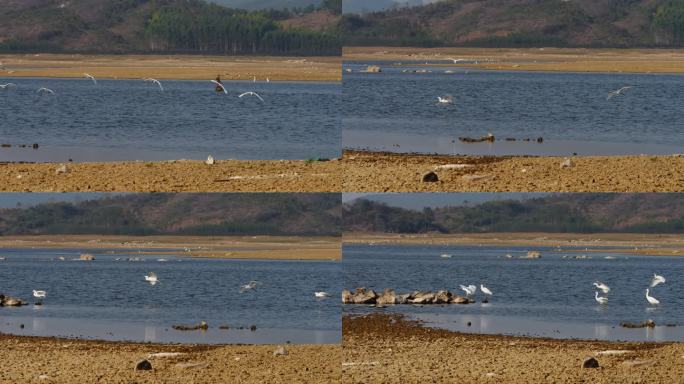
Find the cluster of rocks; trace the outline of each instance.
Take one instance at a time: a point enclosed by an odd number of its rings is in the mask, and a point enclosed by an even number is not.
[[[459,141],[466,143],[470,143],[489,142],[493,142],[496,140],[494,134],[493,136],[491,133],[486,136],[481,137],[479,138],[463,137],[459,137]]]
[[[441,290],[436,292],[424,291],[415,291],[411,293],[401,294],[396,294],[393,289],[385,289],[382,293],[378,294],[373,289],[367,290],[364,288],[358,288],[353,292],[346,289],[342,291],[342,304],[365,304],[381,306],[385,305],[406,304],[465,304],[474,303],[475,301],[466,297],[454,294],[447,290]]]
[[[361,71],[361,72],[366,73],[381,73],[382,71],[382,70],[379,66],[373,65],[368,65],[366,69]]]
[[[17,145],[17,147],[22,148],[29,148],[38,149],[39,147],[40,146],[36,143],[35,143],[31,145],[27,144],[23,144]],[[0,144],[0,147],[3,148],[11,148],[12,146],[12,144],[4,143],[2,144]]]
[[[81,253],[78,260],[85,261],[91,261],[95,260],[95,256],[89,253]]]
[[[11,306],[20,306],[28,304],[19,299],[10,297],[11,296],[5,296],[4,294],[0,294],[0,307]]]
[[[193,325],[172,325],[172,329],[180,331],[208,330],[209,326],[207,322],[201,321],[200,323]],[[248,329],[254,333],[257,329],[256,325],[252,325],[248,327],[241,326],[233,328],[238,330]],[[227,325],[220,325],[218,328],[221,330],[227,330],[232,329]]]

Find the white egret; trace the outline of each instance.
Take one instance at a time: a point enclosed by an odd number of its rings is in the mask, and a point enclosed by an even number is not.
[[[218,87],[225,93],[223,94],[227,94],[227,91],[223,85],[219,82],[215,80],[209,80],[213,83]]]
[[[315,297],[318,298],[325,298],[329,297],[329,293],[322,291],[318,292],[314,292]]]
[[[653,297],[649,295],[649,289],[646,289],[646,296],[645,296],[648,302],[652,305],[656,305],[660,304],[660,301]]]
[[[482,284],[480,286],[480,290],[486,295],[493,296],[493,292],[487,287]]]
[[[608,100],[612,98],[613,97],[622,95],[625,91],[632,88],[632,86],[627,86],[620,88],[620,89],[609,92],[609,93],[606,100]]]
[[[608,298],[606,297],[601,297],[597,295],[599,295],[598,291],[595,291],[595,299],[598,303],[603,305],[608,303]]]
[[[158,278],[156,274],[157,273],[151,272],[149,274],[144,276],[145,280],[146,281],[153,285],[157,283],[158,282]]]
[[[0,89],[6,90],[7,89],[11,87],[16,87],[16,84],[12,83],[6,83],[8,84],[0,85]]]
[[[46,291],[44,290],[33,290],[33,296],[37,298],[45,298],[46,296]]]
[[[611,288],[604,283],[598,281],[593,283],[594,286],[599,289],[605,294],[609,293],[611,289],[609,289]]]
[[[253,82],[256,83],[256,76],[253,76]]]
[[[39,89],[38,88],[37,93],[45,94],[48,94],[55,95],[55,92],[53,90],[43,87]]]
[[[142,79],[146,82],[151,82],[157,84],[162,92],[164,91],[164,89],[160,81],[157,80],[153,78],[144,78],[146,79]]]
[[[246,284],[240,286],[240,291],[241,293],[246,291],[251,290],[256,288],[258,284],[258,281],[254,281],[254,280]]]
[[[95,77],[90,74],[86,73],[84,73],[84,76],[89,79],[92,80],[95,85],[97,85],[97,81],[96,81]]]
[[[270,83],[270,79],[268,76],[266,79],[267,84],[268,83]]]
[[[207,161],[206,159],[205,164],[210,165],[214,165],[215,163],[214,157],[210,155],[207,157]]]
[[[440,96],[437,97],[439,105],[440,104],[453,104],[453,97],[450,95],[446,95],[442,97]]]
[[[264,102],[263,98],[255,92],[253,92],[249,91],[251,92],[246,92],[239,95],[238,97],[241,98],[245,96],[256,96],[260,101]]]
[[[478,288],[474,285],[465,286],[463,285],[459,285],[460,289],[464,291],[468,297],[476,293],[477,289]]]
[[[453,61],[454,64],[458,64],[457,63],[465,61],[465,59],[460,59],[462,58],[456,59],[452,58],[448,58],[448,59]]]
[[[650,286],[652,288],[658,285],[658,284],[665,283],[666,281],[666,279],[662,276],[655,273],[654,273],[653,277],[651,281]]]

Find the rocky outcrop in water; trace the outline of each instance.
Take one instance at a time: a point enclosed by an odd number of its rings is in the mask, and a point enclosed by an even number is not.
[[[346,289],[342,291],[342,304],[364,304],[381,306],[403,304],[465,304],[474,303],[475,301],[467,297],[456,295],[447,290],[441,290],[436,292],[426,291],[416,291],[404,294],[396,294],[395,290],[387,288],[380,295],[371,289],[367,290],[364,288],[358,288],[353,292]]]
[[[21,306],[27,304],[22,301],[22,300],[14,298],[0,294],[0,306],[4,307],[5,306]]]
[[[95,256],[89,253],[84,253],[79,256],[79,260],[84,261],[91,261],[95,260]]]

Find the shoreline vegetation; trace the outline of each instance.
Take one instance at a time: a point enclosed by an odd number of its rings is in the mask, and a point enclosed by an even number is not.
[[[212,383],[221,382],[262,383],[291,383],[295,382],[318,383],[339,382],[341,372],[340,361],[341,349],[340,345],[286,345],[287,355],[276,355],[277,345],[201,345],[193,344],[183,345],[82,340],[46,337],[18,336],[0,333],[0,358],[3,362],[3,369],[0,375],[0,381],[7,382],[91,383],[100,381],[113,382],[136,382],[141,381],[153,383],[172,382]],[[151,363],[152,370],[135,370],[136,364],[144,359]],[[31,364],[26,364],[26,356],[30,356]]]
[[[343,245],[358,244],[389,245],[476,246],[552,247],[557,249],[544,252],[545,253],[606,253],[623,253],[643,256],[647,255],[658,256],[684,256],[684,236],[676,234],[605,233],[545,233],[533,232],[527,233],[499,232],[501,233],[433,234],[394,234],[372,233],[345,233],[343,237]],[[584,249],[570,250],[565,247],[584,247]]]
[[[463,59],[465,64],[429,64],[429,66],[442,66],[446,69],[456,67],[492,70],[521,71],[593,72],[663,73],[684,73],[684,51],[676,49],[633,49],[551,48],[428,48],[406,47],[358,47],[343,47],[343,60],[348,61],[435,61],[440,60],[449,61],[450,58]],[[420,63],[406,63],[407,65],[416,66],[425,65]]]
[[[362,316],[343,316],[342,374],[348,382],[422,383],[427,382],[494,382],[537,383],[541,382],[574,383],[584,381],[598,383],[633,382],[637,377],[650,383],[675,383],[684,375],[684,366],[681,362],[684,354],[684,343],[623,342],[571,340],[495,335],[467,334],[426,327],[421,323],[409,320],[401,315],[376,314]],[[592,356],[599,362],[599,369],[583,368],[583,361]]]
[[[20,236],[0,236],[0,256],[5,256],[2,251],[9,248],[48,249],[55,248],[72,248],[86,251],[96,249],[108,249],[107,254],[112,256],[133,253],[142,258],[148,257],[169,256],[200,258],[243,259],[286,260],[341,260],[341,249],[340,238],[327,236],[315,237],[293,236],[132,236],[101,235],[24,235]],[[73,257],[77,258],[79,254],[75,252]],[[155,249],[164,249],[156,252]]]
[[[139,79],[152,77],[161,80],[210,80],[220,75],[223,81],[253,81],[254,77],[260,82],[265,82],[267,78],[271,81],[306,81],[341,82],[341,58],[332,56],[300,57],[247,56],[175,55],[136,55],[124,54],[120,55],[102,54],[0,54],[0,78],[44,77],[49,78],[84,78],[84,72],[89,73],[99,79]]]
[[[341,170],[339,161],[276,160],[236,160],[216,161],[214,165],[206,165],[203,161],[189,160],[171,160],[167,161],[145,162],[139,161],[117,162],[68,163],[68,173],[58,173],[57,169],[61,167],[59,163],[16,163],[8,162],[0,163],[0,191],[9,192],[158,192],[337,192],[341,190]]]
[[[342,158],[343,176],[343,190],[359,192],[553,192],[679,192],[684,190],[684,155],[580,156],[572,156],[569,162],[563,157],[507,156],[478,156],[377,152],[344,149]],[[433,173],[438,177],[423,181],[428,173]]]

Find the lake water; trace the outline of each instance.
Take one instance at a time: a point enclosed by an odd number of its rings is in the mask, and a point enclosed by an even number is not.
[[[340,292],[340,262],[270,261],[181,258],[164,255],[143,255],[144,261],[116,261],[116,258],[142,257],[138,254],[107,254],[108,250],[54,249],[1,249],[0,255],[6,259],[0,262],[0,292],[33,303],[32,289],[47,290],[42,306],[0,307],[0,331],[22,335],[59,336],[111,340],[127,340],[157,342],[212,343],[337,343],[341,340],[340,305],[336,295],[328,299],[316,300],[314,291]],[[174,324],[193,325],[205,320],[211,328],[207,331],[179,331],[171,329]],[[68,261],[85,251],[95,254],[96,261]],[[240,286],[252,280],[261,282],[256,289],[240,294]],[[151,286],[143,277],[151,271],[158,275],[159,283]],[[229,330],[218,330],[219,325],[229,325]],[[158,258],[166,258],[168,262],[159,262]],[[250,331],[251,325],[256,325],[256,331]],[[59,261],[60,255],[68,260]]]
[[[346,245],[344,249],[343,270],[343,286],[348,289],[365,287],[380,291],[386,288],[395,288],[399,294],[418,290],[432,290],[448,289],[457,294],[463,294],[458,285],[483,284],[491,289],[494,294],[487,304],[482,303],[478,287],[477,304],[461,305],[396,305],[381,309],[367,306],[345,305],[344,312],[353,314],[374,311],[401,312],[425,321],[432,326],[464,332],[613,340],[684,341],[684,286],[679,279],[684,273],[684,259],[677,257],[638,256],[616,253],[590,253],[591,259],[569,259],[562,256],[577,256],[572,252],[553,252],[548,248],[533,248],[542,252],[542,258],[533,260],[514,259],[525,254],[528,249],[519,247],[425,246],[388,246]],[[662,301],[660,306],[650,306],[645,298],[645,291],[654,272],[665,276],[667,282],[651,289],[651,295]],[[593,282],[599,280],[610,286],[609,304],[601,306],[595,300]],[[638,323],[652,318],[658,326],[652,329],[628,329],[618,326],[623,321]],[[443,253],[452,254],[451,258],[439,257]],[[604,259],[612,255],[617,259]],[[514,258],[505,258],[508,253]]]
[[[387,62],[373,63],[345,62],[343,77],[343,147],[408,152],[504,155],[508,154],[547,155],[572,155],[665,154],[681,153],[684,146],[684,107],[684,75],[646,74],[566,73],[493,71],[475,70],[462,67],[393,65]],[[481,137],[491,133],[498,139],[495,143],[460,143],[458,137]],[[608,93],[624,86],[633,86],[622,95],[606,101]],[[381,65],[383,73],[358,73],[369,64]],[[454,105],[438,105],[437,96],[453,95]],[[416,70],[427,70],[431,73],[410,73]],[[545,140],[541,145],[535,141],[539,136]],[[516,138],[513,143],[504,138]]]
[[[11,144],[13,148],[0,148],[0,161],[112,161],[135,160],[204,159],[210,154],[219,159],[298,159],[340,157],[341,122],[339,111],[340,83],[290,82],[256,82],[234,81],[224,82],[229,94],[214,93],[214,85],[208,81],[162,81],[164,93],[157,85],[139,80],[99,80],[97,85],[86,79],[18,79],[0,79],[0,83],[15,82],[17,86],[0,92],[0,144]],[[237,95],[248,91],[255,91],[265,99],[263,103],[255,97]],[[41,95],[36,92],[41,87],[52,89],[56,95]],[[39,143],[39,150],[23,148],[19,145]]]

